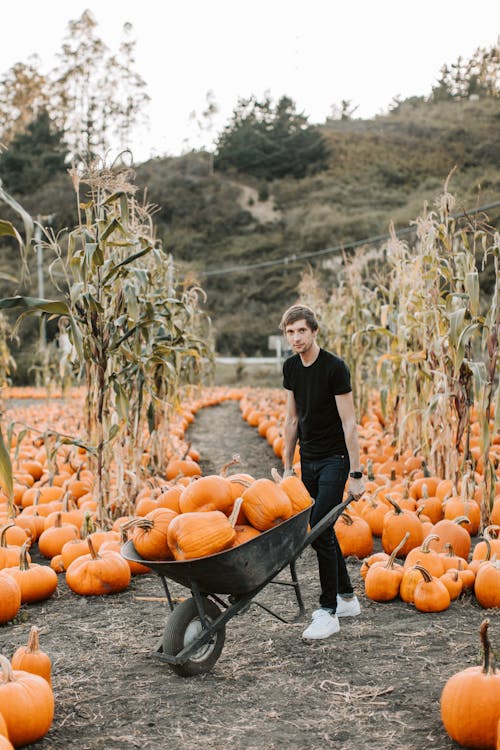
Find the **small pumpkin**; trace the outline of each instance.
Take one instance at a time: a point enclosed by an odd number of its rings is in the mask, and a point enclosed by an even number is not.
[[[403,567],[395,562],[396,557],[407,542],[410,534],[406,532],[398,544],[394,549],[386,561],[374,562],[368,569],[365,579],[365,592],[367,597],[375,601],[382,602],[394,600],[398,595],[403,573]]]
[[[500,608],[500,560],[493,558],[492,560],[483,562],[477,571],[474,586],[474,593],[478,602],[485,608]]]
[[[416,586],[423,578],[422,574],[414,565],[410,567],[403,566],[403,574],[401,580],[399,591],[399,595],[403,602],[414,604],[414,594]]]
[[[165,560],[172,559],[172,553],[169,546],[168,539],[168,530],[171,522],[178,515],[173,510],[166,508],[158,508],[148,513],[144,518],[132,521],[125,525],[125,530],[130,526],[133,528],[132,537],[135,549],[144,560]]]
[[[14,618],[19,612],[21,605],[21,591],[17,582],[13,577],[5,573],[5,571],[0,571],[0,625],[8,622]]]
[[[442,552],[447,542],[452,544],[456,554],[467,561],[471,546],[471,537],[467,530],[462,526],[470,521],[467,516],[458,516],[452,520],[444,518],[434,525],[433,533],[437,534],[440,539],[431,541],[430,547],[438,552]]]
[[[31,603],[41,601],[47,599],[56,591],[58,583],[57,573],[47,565],[43,565],[35,563],[31,563],[28,553],[28,541],[22,547],[18,567],[9,567],[3,571],[15,579],[21,591],[22,603]]]
[[[276,469],[272,468],[271,473],[273,479],[281,489],[283,489],[291,501],[293,514],[299,513],[312,505],[313,499],[301,479],[295,475],[291,475],[286,477],[281,477]]]
[[[334,525],[334,530],[343,555],[345,557],[353,556],[361,559],[369,556],[373,551],[373,538],[370,526],[361,516],[353,516],[344,512],[339,516]]]
[[[52,724],[54,713],[54,699],[52,688],[43,677],[21,670],[13,669],[8,659],[0,654],[0,703],[2,714],[6,724],[9,739],[15,747],[22,747],[36,742],[46,735]]]
[[[426,612],[438,612],[446,610],[449,607],[451,599],[447,588],[441,580],[433,576],[420,564],[413,566],[422,573],[423,580],[417,583],[414,592],[414,605],[419,611]]]
[[[445,566],[441,555],[429,546],[432,540],[440,538],[435,534],[429,534],[424,540],[420,546],[413,549],[407,555],[404,565],[405,568],[412,567],[419,561],[432,575],[439,577],[445,572]]]
[[[489,620],[485,619],[480,626],[480,636],[483,654],[483,665],[466,668],[450,677],[442,690],[440,702],[441,716],[444,727],[450,737],[464,747],[480,750],[488,749],[495,750],[500,714],[500,672],[496,671],[491,645],[488,635]]]
[[[98,554],[93,547],[91,539],[87,537],[87,542],[89,549],[89,554],[78,557],[70,564],[66,572],[66,581],[70,589],[78,594],[86,596],[95,596],[121,592],[127,588],[131,579],[130,567],[125,559],[119,553],[109,550]]]
[[[444,583],[450,595],[452,601],[458,598],[464,589],[464,582],[458,570],[454,568],[449,568],[440,576],[440,580]]]
[[[381,540],[384,551],[390,555],[397,545],[399,550],[398,557],[405,557],[411,549],[420,545],[424,538],[422,525],[416,513],[412,511],[403,509],[388,494],[387,497],[394,511],[387,513],[384,517],[382,535]],[[402,537],[408,532],[407,540],[403,547],[399,547],[399,543]]]
[[[51,685],[51,659],[45,652],[40,649],[39,642],[39,630],[37,626],[31,626],[27,645],[19,647],[12,656],[11,662],[14,669],[23,670],[43,677]]]
[[[38,540],[38,545],[40,553],[47,558],[51,558],[57,554],[61,554],[62,548],[66,542],[72,539],[77,539],[79,536],[79,529],[72,523],[62,522],[62,513],[58,512],[53,525],[49,526],[42,532]]]

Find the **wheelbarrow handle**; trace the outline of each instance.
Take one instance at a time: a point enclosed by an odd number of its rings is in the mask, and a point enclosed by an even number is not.
[[[332,508],[308,533],[300,550],[299,554],[317,538],[322,533],[334,523],[337,519],[345,510],[351,502],[355,499],[353,495],[349,494],[344,502]]]

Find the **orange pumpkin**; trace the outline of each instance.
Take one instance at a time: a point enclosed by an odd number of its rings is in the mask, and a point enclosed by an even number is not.
[[[174,511],[167,508],[159,508],[150,512],[142,519],[135,520],[125,525],[125,529],[129,526],[133,527],[132,538],[135,549],[144,560],[165,560],[172,559],[172,552],[169,546],[168,539],[168,529],[173,519],[178,515]]]
[[[107,595],[125,590],[129,585],[131,578],[130,568],[126,560],[118,553],[114,551],[105,551],[98,554],[92,546],[92,542],[88,537],[87,542],[89,549],[89,554],[78,557],[70,564],[66,572],[66,581],[70,589],[79,595],[90,596]]]
[[[387,513],[384,517],[383,527],[381,540],[384,551],[390,554],[399,544],[402,537],[407,533],[406,543],[402,547],[398,547],[399,550],[398,555],[402,557],[406,556],[410,550],[420,545],[423,540],[423,532],[422,525],[416,513],[412,511],[402,509],[393,499],[387,496],[393,508],[393,512]]]
[[[468,518],[464,516],[460,516],[452,520],[443,519],[434,525],[433,533],[437,534],[440,539],[431,541],[430,548],[439,552],[443,551],[447,543],[451,544],[456,554],[466,560],[469,554],[471,546],[471,539],[470,535],[466,529],[462,527],[462,524],[470,522]]]
[[[57,575],[55,571],[47,565],[42,565],[34,563],[30,563],[30,559],[27,551],[28,543],[25,543],[21,549],[18,567],[9,567],[3,571],[15,579],[20,589],[21,593],[22,603],[31,603],[41,601],[50,597],[56,590],[58,583]]]
[[[500,560],[496,559],[490,561],[486,561],[481,564],[477,572],[474,585],[474,593],[479,603],[485,608],[500,608]]]
[[[0,655],[0,705],[7,729],[9,738],[15,747],[22,747],[36,742],[46,735],[52,724],[54,713],[54,697],[51,687],[43,677],[25,671],[13,669],[7,658]]]
[[[261,478],[252,483],[242,494],[243,502],[242,508],[245,515],[251,525],[261,531],[269,529],[288,519],[293,515],[292,504],[287,494],[274,482],[265,478]]]
[[[334,524],[334,528],[337,539],[344,557],[353,556],[359,559],[365,558],[371,554],[373,550],[373,536],[369,525],[361,516],[352,516],[347,513],[342,513]]]
[[[418,564],[413,566],[422,573],[423,579],[415,585],[414,596],[414,605],[419,611],[426,612],[439,612],[448,608],[450,604],[450,595],[448,589],[440,579],[433,576],[422,566]]]
[[[488,634],[489,620],[484,620],[480,628],[480,635],[483,652],[483,662],[481,666],[470,667],[453,675],[446,683],[441,694],[440,704],[442,721],[445,729],[449,736],[462,746],[478,750],[486,748],[494,749],[497,737],[500,714],[500,672],[496,671]]]
[[[413,549],[407,555],[404,565],[405,568],[414,566],[418,561],[433,575],[439,578],[445,571],[445,566],[441,555],[437,552],[429,548],[430,542],[434,539],[440,539],[436,534],[429,534],[424,540],[420,546]]]
[[[407,541],[410,533],[406,532],[398,545],[394,549],[386,561],[374,562],[368,569],[365,579],[365,592],[367,597],[375,601],[382,602],[390,601],[394,599],[398,596],[403,573],[403,567],[395,562],[396,557],[399,551],[403,548]]]
[[[179,505],[181,513],[218,510],[229,515],[233,506],[234,502],[230,484],[228,479],[219,475],[208,475],[194,481],[185,488],[179,498]]]
[[[38,540],[39,551],[45,558],[52,558],[55,554],[60,554],[65,543],[72,539],[77,539],[79,536],[79,529],[72,523],[62,523],[62,513],[58,512],[53,525],[50,526],[43,531]]]
[[[21,606],[21,591],[18,584],[13,577],[5,573],[5,571],[0,571],[0,625],[10,621],[18,614]]]
[[[220,552],[232,546],[237,534],[228,518],[221,510],[210,511],[192,512],[179,514],[172,519],[168,528],[168,546],[176,560],[184,560],[202,557]]]
[[[32,626],[30,632],[27,645],[19,647],[15,652],[11,660],[13,669],[23,670],[43,677],[51,685],[51,661],[49,656],[39,648],[39,631],[37,626]]]
[[[282,478],[279,474],[277,470],[273,468],[271,472],[273,479],[278,485],[287,495],[291,501],[293,515],[298,513],[312,505],[313,499],[300,478],[295,475],[292,475]]]

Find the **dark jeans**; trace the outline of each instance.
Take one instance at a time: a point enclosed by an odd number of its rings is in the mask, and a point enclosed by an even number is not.
[[[349,458],[345,456],[333,456],[328,458],[315,460],[301,460],[302,481],[315,501],[311,514],[310,521],[312,527],[334,507],[342,502],[344,488],[349,474]],[[335,613],[337,606],[337,594],[352,595],[353,589],[342,553],[332,525],[317,538],[311,545],[317,553],[321,588],[320,607],[331,609]]]

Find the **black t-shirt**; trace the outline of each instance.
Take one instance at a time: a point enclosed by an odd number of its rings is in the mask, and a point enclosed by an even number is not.
[[[346,363],[339,357],[320,348],[319,355],[313,364],[307,367],[303,365],[299,354],[293,355],[283,363],[283,386],[293,392],[298,414],[298,435],[301,459],[320,459],[335,455],[347,455],[347,449],[342,424],[335,401],[335,396],[351,392],[350,374]]]

